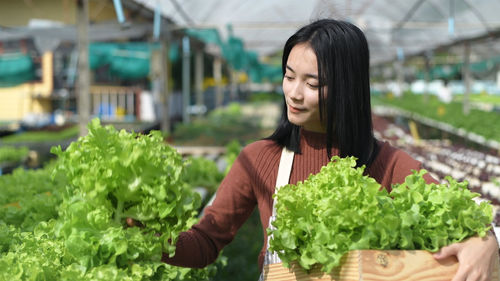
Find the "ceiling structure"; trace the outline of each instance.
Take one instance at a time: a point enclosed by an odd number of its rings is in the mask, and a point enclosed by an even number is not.
[[[500,34],[499,0],[288,0],[134,0],[139,4],[154,10],[158,8],[164,16],[174,22],[176,28],[217,28],[223,39],[228,37],[228,24],[232,29],[232,33],[243,40],[246,49],[255,51],[262,57],[281,50],[287,38],[295,32],[299,27],[319,18],[330,18],[346,20],[355,24],[363,30],[369,42],[372,64],[377,64],[434,50],[439,47],[446,48],[453,52],[460,52],[460,44],[473,41],[472,54],[483,57],[500,55],[500,44],[495,40]]]

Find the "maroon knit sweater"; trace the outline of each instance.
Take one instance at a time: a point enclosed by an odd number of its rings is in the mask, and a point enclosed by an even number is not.
[[[282,148],[274,142],[269,140],[260,140],[245,147],[237,158],[228,174],[222,182],[217,192],[216,198],[212,205],[206,208],[203,217],[200,222],[187,231],[181,234],[177,243],[175,256],[171,258],[163,255],[163,261],[169,264],[186,267],[196,267],[200,268],[214,262],[222,248],[232,241],[238,230],[251,214],[257,204],[264,234],[263,247],[258,258],[260,268],[262,268],[263,260],[267,242],[267,229],[272,210],[273,199],[278,169]],[[390,191],[392,184],[404,182],[405,177],[413,170],[421,170],[421,163],[415,160],[403,151],[395,148],[386,143],[380,142],[378,155],[367,171],[368,175]],[[295,154],[290,179],[291,185],[306,179],[311,174],[318,173],[322,166],[326,165],[329,161],[326,150],[326,134],[301,130],[301,154]],[[425,179],[429,182],[437,182],[428,175]],[[332,155],[338,155],[338,150],[332,149]]]

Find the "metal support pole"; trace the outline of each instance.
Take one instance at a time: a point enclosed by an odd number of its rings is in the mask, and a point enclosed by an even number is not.
[[[161,47],[158,49],[153,49],[151,53],[150,73],[153,104],[155,116],[155,120],[160,120],[163,114],[162,99],[161,94],[162,96],[162,85],[161,81],[162,69],[161,63],[162,65],[162,49]]]
[[[231,79],[230,84],[231,82],[230,89],[230,97],[231,101],[235,101],[237,98],[237,73],[231,66],[230,71],[230,77]]]
[[[395,96],[400,97],[403,95],[404,88],[403,90],[404,78],[404,72],[403,61],[401,60],[397,60],[396,63],[395,68],[396,66],[396,74],[397,84],[399,91],[399,93]]]
[[[125,23],[125,18],[122,5],[121,0],[113,0],[114,5],[118,20],[121,24]]]
[[[167,58],[168,60],[167,51],[167,45],[166,41],[161,41],[159,49],[152,52],[151,66],[153,99],[155,111],[155,116],[160,122],[161,130],[164,132],[169,133],[170,129],[169,111],[168,100],[168,87],[167,85],[168,81],[167,76]]]
[[[182,84],[183,106],[183,123],[189,123],[189,114],[188,109],[190,105],[190,44],[188,36],[184,36],[182,43],[183,50],[182,73]]]
[[[464,45],[464,60],[462,72],[463,79],[465,86],[465,90],[463,98],[463,111],[464,115],[468,115],[470,111],[470,106],[469,97],[471,89],[471,76],[469,67],[470,63],[470,46],[468,42],[467,41]]]
[[[223,98],[222,79],[222,59],[218,56],[217,55],[214,59],[213,69],[214,75],[216,94],[216,107],[218,107],[222,106],[223,102]]]
[[[203,54],[203,50],[199,49],[197,49],[195,53],[195,81],[196,101],[196,105],[201,107],[204,103],[203,96],[203,87],[204,67]]]
[[[425,56],[424,54],[425,69],[424,73],[425,77],[425,82],[424,99],[424,103],[428,103],[429,97],[429,86],[431,78],[431,69],[430,58],[431,54],[426,54]]]
[[[161,72],[161,82],[162,86],[161,97],[162,113],[161,126],[161,130],[166,133],[170,133],[170,114],[169,107],[170,97],[169,80],[170,70],[168,66],[169,65],[168,46],[167,42],[163,39],[161,42],[161,48],[162,60],[161,67],[162,65]]]
[[[449,3],[449,9],[448,28],[448,33],[450,36],[454,36],[455,34],[455,2],[454,0],[450,0]]]
[[[156,5],[154,13],[153,32],[153,38],[156,42],[157,41],[160,39],[161,25],[161,8],[159,0]]]
[[[88,44],[89,46],[88,37],[88,17],[89,11],[88,4],[88,0],[77,0],[77,17],[78,39],[77,45],[78,51],[78,76],[77,89],[78,101],[79,131],[79,135],[82,136],[87,135],[87,125],[90,120],[90,80],[89,57]]]

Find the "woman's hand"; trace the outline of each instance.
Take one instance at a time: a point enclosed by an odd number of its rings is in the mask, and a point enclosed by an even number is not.
[[[143,228],[144,226],[141,222],[133,219],[134,218],[128,217],[126,219],[127,226],[130,227],[138,227]]]
[[[493,263],[498,262],[496,257],[499,249],[497,240],[492,232],[489,232],[489,234],[482,238],[475,236],[468,239],[462,242],[443,247],[434,256],[437,260],[441,260],[450,256],[456,256],[459,263],[459,267],[452,281],[487,281],[491,280],[495,264]]]

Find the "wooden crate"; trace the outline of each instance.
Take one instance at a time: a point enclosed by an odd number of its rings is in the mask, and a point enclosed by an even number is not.
[[[356,281],[360,280],[367,281],[416,280],[431,281],[448,281],[452,279],[458,268],[458,263],[455,257],[450,257],[444,260],[440,261],[435,260],[430,252],[418,250],[414,251],[392,250],[388,251],[374,250],[358,250],[351,251],[342,258],[342,266],[333,270],[330,274],[322,273],[319,266],[315,266],[307,273],[296,263],[292,263],[291,268],[286,268],[280,263],[265,266],[263,270],[267,274],[265,280],[270,281],[283,281],[287,280],[308,281]],[[499,264],[497,255],[496,266],[491,280],[500,280],[499,273]]]

